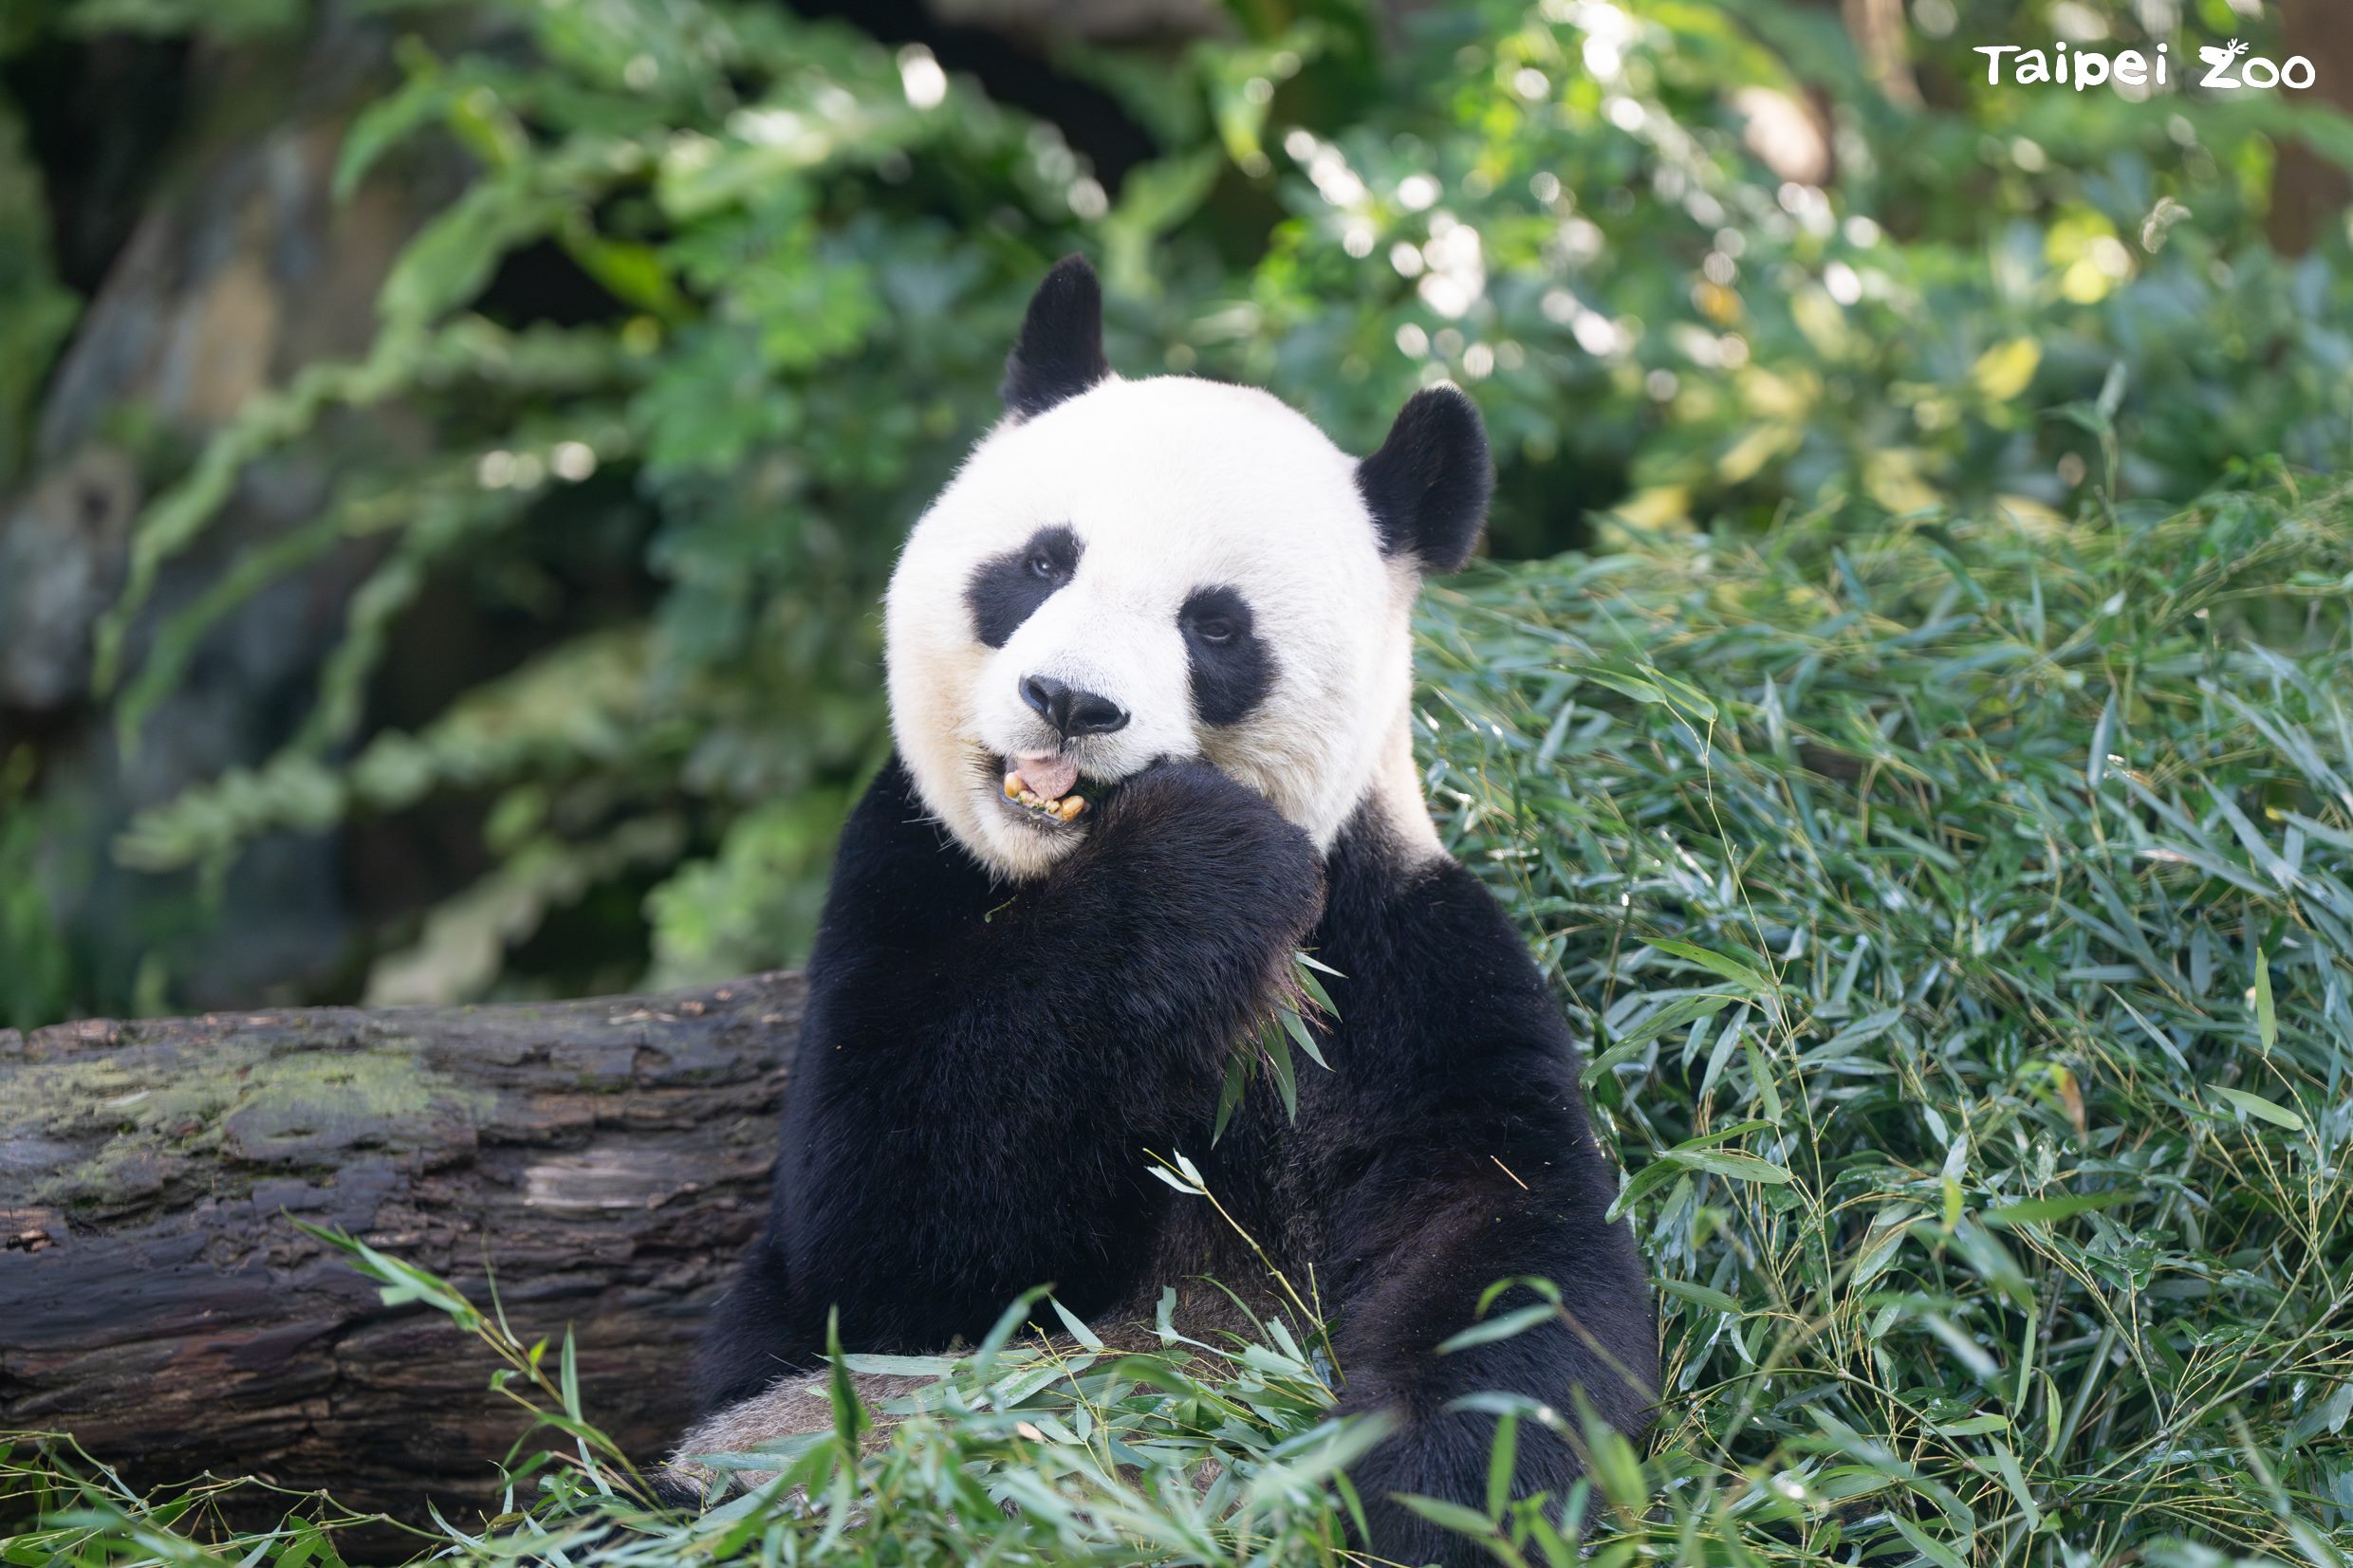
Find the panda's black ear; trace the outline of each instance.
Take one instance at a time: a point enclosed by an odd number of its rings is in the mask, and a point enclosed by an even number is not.
[[[1404,404],[1380,449],[1359,464],[1356,480],[1379,531],[1383,552],[1415,558],[1424,571],[1444,573],[1458,569],[1468,561],[1479,536],[1493,483],[1482,418],[1469,397],[1453,385],[1439,385],[1420,390]]]
[[[1102,345],[1102,292],[1096,274],[1084,257],[1075,253],[1063,258],[1048,272],[1031,298],[1021,331],[1009,359],[1000,395],[1009,411],[1022,417],[1033,416],[1107,378],[1109,372]]]

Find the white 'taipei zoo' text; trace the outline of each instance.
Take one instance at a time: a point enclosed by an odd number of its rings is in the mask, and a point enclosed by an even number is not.
[[[1988,57],[1988,83],[2071,85],[2079,93],[2106,83],[2116,90],[2171,86],[2168,46],[2158,43],[2153,56],[2132,48],[2111,56],[2057,43],[2050,51],[2020,46],[1979,46],[1973,51]],[[2199,47],[2201,73],[2194,78],[2199,87],[2221,90],[2311,87],[2317,76],[2309,59],[2299,54],[2277,64],[2264,57],[2249,55],[2246,42],[2233,39],[2227,46]]]

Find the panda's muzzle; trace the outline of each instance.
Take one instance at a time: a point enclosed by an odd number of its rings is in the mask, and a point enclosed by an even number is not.
[[[973,759],[975,769],[999,808],[1012,820],[1037,832],[1051,834],[1080,831],[1118,790],[1121,780],[1082,774],[1075,761],[1056,750],[1014,753],[978,752]]]
[[[1089,808],[1099,790],[1081,791],[1078,763],[1067,753],[1073,744],[1121,730],[1130,723],[1130,711],[1109,697],[1047,674],[1028,674],[1016,684],[1022,702],[1049,727],[1055,739],[1052,748],[1012,753],[1002,757],[1002,800],[1030,825],[1047,829],[1066,827]]]

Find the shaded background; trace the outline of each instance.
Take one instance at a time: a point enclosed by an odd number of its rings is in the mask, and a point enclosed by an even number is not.
[[[2352,157],[2353,10],[2335,0],[1772,0],[1736,5],[975,0],[809,3],[13,0],[0,21],[0,1024],[270,1003],[540,996],[714,979],[800,955],[845,799],[885,748],[876,602],[902,532],[990,417],[1000,360],[1029,287],[1053,256],[1083,249],[1105,272],[1113,363],[1267,383],[1361,451],[1417,383],[1452,377],[1486,410],[1499,462],[1494,554],[1608,548],[1621,527],[1750,534],[1796,512],[1854,525],[1949,507],[2032,519],[2182,500],[2278,466],[2342,470],[2353,440],[2353,297],[2343,175]],[[2142,94],[1987,85],[1979,44],[2168,47],[2175,83]],[[2232,39],[2315,63],[2311,91],[2197,91],[2197,47]]]

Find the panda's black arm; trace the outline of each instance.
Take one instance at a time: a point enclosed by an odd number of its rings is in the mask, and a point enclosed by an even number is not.
[[[1124,783],[1083,844],[1034,883],[998,888],[931,822],[894,761],[847,822],[810,977],[807,1011],[790,1088],[769,1223],[706,1342],[702,1393],[707,1409],[748,1394],[823,1351],[826,1311],[838,1308],[844,1345],[865,1351],[929,1351],[981,1335],[1012,1297],[1048,1281],[1082,1314],[1112,1303],[1140,1271],[1163,1190],[1148,1176],[1145,1149],[1166,1153],[1212,1115],[1228,1051],[1265,1012],[1322,905],[1322,874],[1309,839],[1251,791],[1203,766],[1164,763]]]
[[[1476,1507],[1482,1503],[1495,1423],[1491,1415],[1449,1408],[1468,1394],[1497,1391],[1533,1397],[1570,1417],[1575,1388],[1619,1430],[1637,1433],[1647,1425],[1658,1375],[1655,1319],[1642,1263],[1626,1225],[1605,1223],[1618,1181],[1589,1130],[1575,1050],[1557,1005],[1507,915],[1465,869],[1439,859],[1404,874],[1343,842],[1319,951],[1348,977],[1333,984],[1349,1060],[1335,1061],[1336,1121],[1352,1132],[1323,1273],[1337,1319],[1336,1345],[1350,1409],[1386,1411],[1400,1422],[1397,1434],[1352,1467],[1380,1555],[1405,1562],[1485,1560],[1471,1544],[1387,1500],[1392,1492],[1420,1493]],[[1560,1290],[1563,1316],[1511,1337],[1440,1356],[1436,1346],[1479,1320],[1480,1296],[1495,1282],[1534,1277]],[[1574,1448],[1529,1421],[1519,1430],[1517,1491],[1563,1494],[1581,1469]],[[1520,1288],[1491,1304],[1489,1318],[1538,1299]]]

